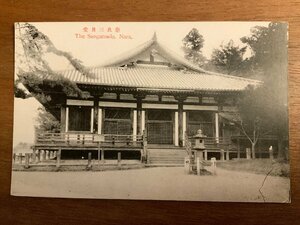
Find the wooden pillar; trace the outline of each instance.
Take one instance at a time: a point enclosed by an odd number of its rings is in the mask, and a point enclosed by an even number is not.
[[[238,137],[237,142],[237,158],[240,159],[240,140]]]
[[[142,122],[143,124],[142,118],[143,120],[142,115],[142,102],[143,96],[135,96],[135,97],[137,101],[137,111],[136,109],[137,115],[137,122],[136,126],[137,132],[138,135],[142,135],[143,131],[143,127]]]
[[[61,128],[61,132],[65,132],[66,130],[66,108],[65,106],[61,106],[61,116],[60,120]]]
[[[97,118],[98,123],[97,130],[98,130],[98,134],[102,134],[102,108],[98,108],[98,120]]]
[[[69,107],[66,107],[66,113],[65,128],[65,132],[68,132],[69,126]]]
[[[143,132],[143,154],[145,162],[145,163],[149,163],[148,153],[147,146],[147,132],[145,129]]]
[[[92,166],[91,162],[92,160],[92,153],[90,152],[88,152],[88,162],[87,169],[90,169]]]
[[[90,132],[93,133],[94,131],[94,108],[91,108],[91,115],[90,128]]]
[[[133,141],[136,141],[137,129],[137,110],[133,110]]]
[[[118,163],[118,167],[120,170],[121,166],[121,152],[118,152],[118,161],[117,159]]]
[[[175,140],[174,143],[175,141],[175,146],[178,146],[179,144],[179,134],[178,136],[179,132],[179,128],[178,117],[178,112],[175,112],[175,129],[174,136]]]
[[[134,130],[136,133],[136,135],[142,135],[145,128],[145,113],[142,109],[142,100],[147,96],[143,93],[136,93],[134,96],[134,98],[136,98],[137,107],[134,113],[136,113],[136,116],[134,114],[133,123],[137,124],[132,128],[135,129],[136,129],[136,131]],[[136,121],[135,120],[136,117]]]
[[[223,111],[224,101],[225,103],[225,98],[221,96],[215,97],[216,101],[217,99],[218,105],[218,112],[216,112],[215,117],[215,121],[216,137],[216,142],[219,143],[220,134],[219,123],[220,122],[219,119],[219,113]]]
[[[101,151],[101,159],[102,163],[105,163],[105,159],[104,154],[105,153],[103,148]]]
[[[46,159],[46,150],[43,150],[42,159],[44,162]]]
[[[61,152],[61,148],[59,148],[56,154],[56,168],[59,168],[60,166]]]
[[[182,146],[180,147],[184,146],[184,140],[185,130],[183,122],[184,118],[183,105],[184,101],[186,98],[186,96],[175,96],[175,98],[178,102],[178,129],[177,133],[178,139],[178,144],[176,145]],[[175,118],[176,120],[176,117]],[[175,128],[176,130],[176,127]]]
[[[185,136],[187,128],[186,117],[186,112],[183,112],[182,125],[183,138],[182,145],[185,146],[185,138],[186,134]]]
[[[100,157],[101,151],[101,147],[100,149],[101,145],[99,140],[98,145],[98,164],[100,164],[100,158],[101,156]]]
[[[141,115],[141,131],[142,131],[141,133],[142,135],[145,130],[145,110],[142,110]]]
[[[179,146],[183,146],[184,135],[183,122],[183,101],[179,101],[178,108],[178,124],[179,122],[178,126],[179,132],[178,130],[179,140]]]
[[[219,143],[219,114],[217,111],[215,114],[215,134],[216,142]]]
[[[93,131],[91,132],[95,133],[97,132],[98,134],[98,125],[99,121],[98,123],[99,118],[98,113],[99,115],[99,96],[95,96],[94,99],[93,114]]]

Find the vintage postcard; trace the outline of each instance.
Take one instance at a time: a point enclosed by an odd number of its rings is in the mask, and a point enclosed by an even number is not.
[[[17,22],[15,26],[15,71],[14,126],[11,195],[19,196],[112,199],[174,200],[195,201],[266,202],[291,203],[288,137],[287,62],[288,24],[275,22],[41,22]]]

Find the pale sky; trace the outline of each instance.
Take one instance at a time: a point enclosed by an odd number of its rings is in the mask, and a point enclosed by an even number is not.
[[[209,58],[214,48],[218,48],[222,43],[226,43],[232,39],[236,45],[243,46],[239,38],[250,35],[250,28],[256,26],[267,26],[268,22],[146,22],[82,22],[71,22],[47,23],[32,23],[42,32],[47,35],[56,47],[58,49],[72,53],[73,56],[81,60],[85,66],[94,66],[99,65],[111,58],[135,47],[151,39],[151,38],[156,31],[158,41],[180,55],[184,55],[181,50],[182,40],[189,31],[193,28],[197,28],[204,39],[204,46],[202,50],[203,55]],[[33,143],[34,139],[34,124],[39,104],[34,98],[25,100],[15,99],[14,132],[14,146],[21,141],[26,142]],[[51,67],[58,70],[69,69],[73,69],[64,59],[59,57],[49,56],[48,59]],[[101,39],[89,38],[87,35],[114,35],[117,39]],[[129,37],[130,35],[131,39],[125,39],[119,38],[120,35]],[[79,38],[79,35],[85,35],[85,38]],[[86,33],[83,28],[89,28]],[[112,32],[107,32],[110,28]],[[95,27],[95,31],[91,30]],[[115,31],[119,28],[119,32]]]

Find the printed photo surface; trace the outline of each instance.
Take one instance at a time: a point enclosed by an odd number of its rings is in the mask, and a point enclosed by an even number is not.
[[[110,199],[197,201],[284,203],[291,203],[288,128],[288,90],[287,86],[288,72],[288,24],[283,22],[267,22],[15,22],[14,122],[11,195],[18,196]]]

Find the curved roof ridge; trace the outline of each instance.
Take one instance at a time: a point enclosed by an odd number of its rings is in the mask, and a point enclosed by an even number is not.
[[[150,40],[143,43],[139,45],[135,48],[124,52],[119,55],[115,58],[109,60],[105,62],[93,67],[106,67],[115,65],[120,64],[123,62],[131,60],[131,59],[140,54],[144,51],[146,50],[153,45],[156,41],[156,33]]]
[[[149,49],[152,45],[156,44],[156,45],[159,49],[166,57],[179,64],[181,64],[192,70],[198,71],[199,72],[204,73],[204,70],[192,63],[187,60],[159,42],[158,42],[156,33],[155,31],[151,39],[139,45],[133,49],[124,52],[117,56],[117,58],[111,59],[99,65],[93,67],[106,67],[119,65],[123,63],[125,63],[131,60],[143,52]]]
[[[160,49],[165,54],[176,62],[185,66],[190,69],[198,72],[205,73],[205,71],[201,68],[195,64],[189,61],[175,52],[164,45],[158,42],[157,41],[157,45]]]

